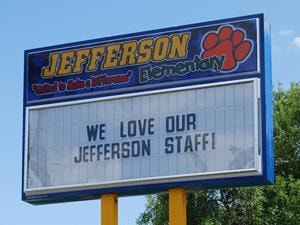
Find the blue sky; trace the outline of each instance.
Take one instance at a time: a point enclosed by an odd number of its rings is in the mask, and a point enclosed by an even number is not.
[[[39,206],[33,206],[21,201],[22,104],[23,86],[23,58],[24,50],[28,49],[110,36],[135,32],[188,24],[259,13],[264,13],[271,25],[272,31],[272,55],[273,83],[281,82],[284,88],[288,87],[291,81],[299,81],[300,37],[299,12],[300,4],[298,0],[275,1],[267,0],[260,0],[242,1],[238,0],[206,1],[193,0],[179,1],[160,0],[144,1],[130,0],[126,1],[66,0],[37,1],[31,0],[0,0],[0,55],[1,81],[0,95],[1,100],[0,135],[1,139],[0,174],[1,181],[0,190],[0,224],[10,225],[25,224],[35,225],[72,224],[100,224],[100,200]],[[119,225],[130,225],[135,224],[135,220],[144,209],[145,196],[119,198]]]

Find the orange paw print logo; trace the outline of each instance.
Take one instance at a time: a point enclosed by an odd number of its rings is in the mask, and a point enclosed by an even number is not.
[[[241,29],[237,29],[233,30],[232,26],[223,26],[217,33],[213,32],[208,33],[205,37],[202,43],[203,51],[201,54],[201,58],[208,58],[214,56],[219,56],[217,57],[226,56],[223,64],[222,71],[228,71],[232,70],[236,68],[240,62],[244,61],[250,55],[252,48],[252,41],[245,39],[245,31]]]

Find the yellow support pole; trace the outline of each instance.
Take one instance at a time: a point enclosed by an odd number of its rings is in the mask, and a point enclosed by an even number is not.
[[[101,225],[117,225],[118,223],[118,199],[117,194],[103,194],[101,197]]]
[[[186,225],[187,221],[186,223],[186,192],[184,188],[171,188],[173,189],[169,189],[169,225]]]

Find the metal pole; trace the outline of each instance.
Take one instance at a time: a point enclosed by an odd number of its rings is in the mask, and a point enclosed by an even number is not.
[[[173,189],[169,189],[169,224],[172,225],[186,225],[186,192],[184,188],[171,188]]]
[[[101,225],[117,225],[118,223],[118,199],[117,194],[103,194],[101,197]]]

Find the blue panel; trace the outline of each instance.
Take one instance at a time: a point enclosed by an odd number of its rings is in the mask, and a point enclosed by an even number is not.
[[[182,26],[127,35],[56,46],[39,49],[27,50],[25,54],[25,63],[27,67],[25,71],[25,77],[26,87],[25,91],[27,104],[37,104],[70,100],[103,96],[120,93],[142,91],[154,88],[167,88],[174,85],[182,85],[193,82],[211,82],[225,78],[244,76],[251,74],[257,76],[260,69],[260,62],[258,62],[259,49],[257,37],[258,33],[258,23],[257,16],[244,17],[228,20]],[[77,68],[81,68],[80,72]]]
[[[274,183],[274,162],[273,139],[273,107],[272,86],[272,82],[271,59],[271,33],[269,25],[265,21],[264,28],[264,40],[261,41],[264,43],[262,54],[263,56],[263,64],[262,62],[263,73],[261,85],[262,93],[262,127],[263,132],[262,136],[263,146],[263,173],[266,179],[272,184]],[[263,21],[260,22],[263,23]]]

